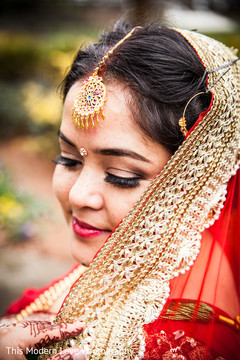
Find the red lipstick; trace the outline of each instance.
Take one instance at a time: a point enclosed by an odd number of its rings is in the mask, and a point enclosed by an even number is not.
[[[86,238],[98,236],[102,235],[102,234],[107,232],[106,230],[102,230],[94,227],[84,222],[80,221],[76,218],[74,216],[72,223],[73,229],[74,231],[78,236]]]

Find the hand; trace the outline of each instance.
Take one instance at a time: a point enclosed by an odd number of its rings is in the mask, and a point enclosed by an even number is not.
[[[24,321],[26,322],[17,323],[4,327],[0,327],[0,360],[26,360],[25,354],[37,354],[41,354],[40,349],[45,346],[57,341],[76,336],[83,331],[84,327],[83,323],[77,322],[70,324],[64,323],[54,324],[49,321]],[[86,360],[86,353],[81,348],[70,348],[65,350],[64,350],[57,354],[49,353],[50,356],[48,360]]]
[[[68,348],[53,356],[46,360],[85,360],[87,359],[86,352],[83,350],[79,348]]]

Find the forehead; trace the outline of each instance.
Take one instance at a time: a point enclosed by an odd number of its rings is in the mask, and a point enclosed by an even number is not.
[[[106,142],[111,144],[122,143],[122,145],[132,144],[138,142],[139,147],[141,142],[146,142],[146,138],[133,120],[132,114],[129,107],[131,96],[129,90],[121,84],[117,83],[111,83],[106,85],[107,99],[104,108],[105,119],[100,118],[99,125],[94,121],[95,124],[93,128],[85,129],[84,130],[77,128],[72,119],[72,110],[75,98],[76,98],[82,86],[83,82],[81,81],[72,86],[66,98],[64,105],[61,129],[64,133],[69,134],[73,138],[82,140],[84,138],[86,140],[94,137],[96,142]]]

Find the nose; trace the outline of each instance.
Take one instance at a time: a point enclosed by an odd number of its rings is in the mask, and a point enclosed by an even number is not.
[[[92,173],[84,169],[83,169],[74,182],[69,192],[69,200],[73,207],[78,208],[90,208],[94,210],[99,210],[103,208],[104,202],[104,198],[102,193],[100,184],[99,177]]]

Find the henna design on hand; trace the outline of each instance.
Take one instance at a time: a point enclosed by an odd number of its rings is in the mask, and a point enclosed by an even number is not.
[[[74,360],[74,354],[80,354],[78,355],[83,356],[83,354],[81,352],[84,350],[77,348],[74,348],[70,349],[66,349],[62,351],[62,352],[55,355],[50,359],[55,360]],[[85,358],[86,360],[86,356],[83,357],[83,359]],[[84,354],[85,356],[85,351]]]
[[[72,337],[74,338],[75,336],[80,335],[78,334],[82,332],[82,329],[78,329],[78,327],[76,330],[70,331],[61,331],[60,329],[60,340],[66,339]]]
[[[82,328],[78,328],[74,330],[70,331],[67,330],[68,324],[64,323],[56,324],[52,324],[51,322],[47,321],[30,321],[23,323],[24,328],[25,327],[30,326],[30,335],[32,335],[35,337],[40,334],[44,334],[50,331],[55,330],[59,330],[59,336],[52,336],[48,334],[47,334],[36,343],[33,345],[38,349],[39,349],[46,346],[58,341],[60,341],[68,338],[77,336],[82,330]]]
[[[47,334],[44,338],[41,338],[39,342],[35,343],[34,347],[35,346],[38,349],[58,341],[69,338],[70,337],[74,337],[78,335],[82,330],[83,329],[77,329],[74,331],[68,332],[70,331],[61,331],[61,327],[60,330],[60,336],[55,336],[51,337]],[[61,325],[60,323],[59,325]]]
[[[53,358],[53,360],[73,360],[73,358],[72,354],[56,354]]]
[[[42,349],[41,348],[46,346],[59,340],[59,337],[54,336],[52,337],[48,336],[50,335],[45,335],[45,337],[41,339],[40,340],[39,342],[34,344],[34,347],[38,349]]]
[[[66,323],[53,324],[52,322],[48,321],[26,321],[21,323],[22,328],[29,328],[31,336],[36,337],[42,334],[43,336],[39,341],[34,344],[35,349],[40,349],[51,344],[68,338],[77,336],[84,329],[80,328],[70,331],[68,329],[68,324]],[[59,359],[70,360],[72,359],[72,355],[68,353],[66,354],[61,354]],[[57,331],[59,335],[51,335],[51,331]]]
[[[39,335],[40,333],[44,333],[46,332],[54,329],[54,325],[49,321],[26,321],[21,323],[23,327],[23,328],[30,327],[30,335],[34,336],[35,337]]]

